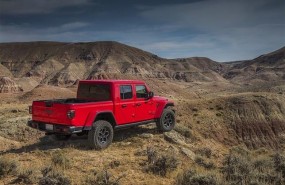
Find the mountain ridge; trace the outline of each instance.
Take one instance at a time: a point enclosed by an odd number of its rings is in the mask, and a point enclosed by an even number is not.
[[[131,78],[135,76],[135,78],[162,78],[187,81],[191,81],[195,72],[195,81],[211,81],[211,78],[224,81],[216,72],[211,70],[207,72],[192,65],[189,59],[181,63],[174,59],[166,59],[140,49],[116,42],[110,41],[103,41],[101,42],[79,43],[36,42],[26,43],[18,43],[0,44],[0,59],[3,71],[7,69],[11,72],[14,78],[37,78],[40,84],[63,85],[72,85],[79,79],[94,79],[117,78]],[[194,60],[205,60],[205,58],[197,58]],[[209,59],[208,63],[215,62]],[[15,52],[17,56],[12,55]]]
[[[76,84],[79,79],[107,79],[112,78],[117,79],[136,78],[147,78],[168,79],[189,82],[211,82],[215,81],[229,83],[253,83],[262,81],[281,80],[285,80],[285,47],[270,53],[263,55],[251,60],[241,61],[237,61],[233,63],[221,63],[205,57],[197,57],[170,59],[163,58],[146,51],[114,41],[84,42],[72,43],[74,42],[61,42],[40,41],[36,42],[6,43],[0,43],[0,76],[5,76],[17,79],[24,90],[29,90],[34,87],[29,88],[25,88],[25,84],[29,81],[37,81],[33,85],[45,84],[61,86],[70,86]]]

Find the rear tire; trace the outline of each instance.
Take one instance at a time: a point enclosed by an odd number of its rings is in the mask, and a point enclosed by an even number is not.
[[[61,141],[70,139],[71,135],[72,134],[65,135],[59,134],[55,134],[53,135],[55,140],[57,140]]]
[[[95,122],[94,121],[92,128],[88,133],[88,141],[89,145],[92,149],[96,149],[99,150],[107,148],[112,142],[114,133],[112,125],[108,122],[104,120],[100,120]]]
[[[158,129],[159,130],[163,132],[167,132],[172,130],[174,128],[175,124],[175,113],[170,109],[164,109],[162,113],[160,118],[157,120],[156,125]]]

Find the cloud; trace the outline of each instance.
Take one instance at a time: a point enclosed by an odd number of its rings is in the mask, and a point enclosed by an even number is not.
[[[103,40],[112,40],[121,42],[150,52],[166,58],[176,58],[200,56],[207,57],[220,62],[236,60],[241,60],[254,58],[260,55],[283,47],[285,43],[283,38],[275,37],[283,34],[284,26],[282,25],[270,25],[270,29],[266,24],[248,28],[233,29],[222,33],[205,33],[189,35],[185,34],[180,34],[174,35],[169,33],[168,28],[172,31],[177,27],[164,27],[157,26],[149,28],[147,27],[141,27],[133,29],[128,29],[123,31],[119,30],[107,30],[99,31],[92,27],[92,24],[84,22],[72,22],[52,27],[36,29],[37,28],[32,28],[28,25],[19,25],[1,26],[0,31],[0,42],[39,41],[37,40],[54,41],[79,42],[87,42]]]
[[[223,62],[237,60],[242,60],[251,59],[263,54],[273,51],[285,46],[285,39],[281,37],[284,33],[285,27],[282,25],[271,25],[269,29],[266,25],[261,25],[255,27],[235,29],[229,30],[228,32],[218,33],[209,33],[197,34],[191,37],[185,36],[177,37],[173,38],[169,37],[160,38],[160,41],[149,42],[142,43],[139,47],[153,52],[158,53],[162,56],[168,58],[175,58],[188,57],[201,56],[210,58],[217,61]]]
[[[60,26],[60,28],[66,30],[70,30],[84,27],[88,25],[88,23],[84,22],[74,22],[70,23],[67,23]]]
[[[89,0],[0,0],[0,13],[3,14],[9,15],[24,14],[45,14],[50,13],[60,8],[73,6],[84,5],[90,3]]]
[[[267,23],[270,24],[275,24],[277,23],[284,24],[285,19],[284,16],[284,8],[285,4],[278,6],[269,7],[268,0],[254,0],[250,1],[244,0],[235,1],[223,0],[209,0],[205,1],[201,1],[193,3],[188,3],[173,5],[155,6],[142,9],[140,15],[144,18],[151,22],[155,22],[161,24],[169,24],[182,26],[185,28],[189,28],[207,31],[222,31],[220,30],[236,27],[249,26]],[[273,3],[280,0],[271,0]]]
[[[83,36],[79,34],[83,31],[77,31],[84,28],[88,26],[89,24],[90,23],[82,22],[69,22],[71,23],[66,23],[58,26],[42,28],[34,28],[30,25],[28,24],[16,25],[1,25],[0,30],[0,42],[17,42],[34,41],[41,40],[62,41],[66,41],[69,39],[73,39],[69,41],[73,41],[77,37],[79,38]]]
[[[181,39],[174,38],[173,40],[150,43],[143,47],[149,47],[161,53],[166,57],[206,56],[219,61],[240,60],[252,58],[264,53],[269,52],[284,46],[285,42],[285,20],[284,13],[285,3],[278,0],[256,0],[250,1],[242,0],[238,1],[220,0],[208,0],[192,3],[186,3],[174,5],[152,6],[140,8],[140,16],[153,24],[161,25],[176,26],[177,30],[172,33],[180,35]],[[173,35],[169,37],[164,38],[169,40]]]
[[[225,61],[251,59],[265,53],[281,48],[285,45],[285,19],[282,9],[285,5],[276,3],[277,0],[228,1],[224,0],[206,0],[189,3],[155,6],[140,6],[137,10],[138,15],[133,15],[135,20],[131,19],[127,21],[114,22],[112,17],[100,17],[100,20],[92,19],[88,19],[89,15],[80,17],[82,21],[68,22],[67,18],[59,21],[66,20],[60,25],[51,21],[44,27],[31,23],[11,24],[10,22],[0,25],[0,42],[16,42],[45,40],[50,41],[79,42],[87,42],[103,40],[112,40],[121,42],[153,53],[165,58],[176,58],[198,56],[208,57],[217,61]],[[68,3],[64,0],[59,3],[66,2],[65,5],[50,5],[49,12],[54,10],[72,3]],[[69,1],[77,4],[80,0]],[[89,1],[85,0],[80,3],[89,3]],[[58,1],[51,0],[52,4]],[[40,2],[47,2],[43,0],[37,0]],[[32,17],[35,15],[29,15],[26,17]],[[11,0],[14,2],[21,0]],[[112,12],[111,8],[108,12]]]

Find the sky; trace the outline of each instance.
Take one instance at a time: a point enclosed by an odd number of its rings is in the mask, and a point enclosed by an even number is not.
[[[116,41],[148,51],[164,58],[203,57],[207,57],[220,62],[251,59],[263,54],[273,51],[285,46],[285,0],[279,0],[165,0],[61,0],[0,0],[0,42],[54,41],[67,42],[77,42]]]

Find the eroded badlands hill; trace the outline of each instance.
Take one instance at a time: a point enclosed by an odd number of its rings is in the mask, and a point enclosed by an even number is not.
[[[147,78],[172,79],[188,81],[202,81],[225,80],[218,74],[223,67],[223,65],[206,58],[171,60],[165,59],[139,49],[115,42],[74,43],[38,42],[32,42],[30,43],[14,43],[0,44],[0,69],[3,76],[8,76],[22,79],[19,83],[26,89],[30,89],[30,87],[25,88],[25,81],[36,81],[36,84],[48,84],[66,86],[73,85],[79,79],[94,79],[117,78]],[[200,65],[202,61],[205,65]]]

